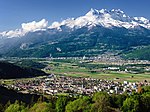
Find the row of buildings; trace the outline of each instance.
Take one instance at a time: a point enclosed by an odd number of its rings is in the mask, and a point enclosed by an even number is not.
[[[47,94],[56,95],[64,93],[64,94],[75,95],[91,95],[96,92],[100,91],[104,91],[110,94],[122,94],[125,92],[129,93],[130,95],[133,91],[137,93],[139,85],[150,85],[150,83],[149,82],[137,83],[133,83],[125,81],[122,83],[116,81],[106,80],[96,79],[90,78],[76,77],[58,76],[57,76],[53,74],[50,75],[45,77],[32,79],[33,80],[25,80],[27,81],[19,80],[15,80],[15,83],[11,85],[4,85],[8,88],[10,88],[15,90],[19,92],[25,93],[36,94]]]

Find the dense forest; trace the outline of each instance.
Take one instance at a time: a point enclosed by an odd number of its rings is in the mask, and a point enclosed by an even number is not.
[[[30,77],[41,76],[46,75],[46,73],[38,69],[30,67],[24,67],[16,65],[15,64],[2,61],[0,61],[0,79],[4,79],[17,78],[26,78]]]
[[[125,94],[127,93],[121,94],[117,94],[119,95],[114,94],[110,95],[104,92],[98,92],[91,96],[79,96],[72,98],[74,97],[64,96],[50,96],[48,97],[50,98],[46,99],[42,96],[39,97],[38,100],[33,100],[33,98],[30,99],[30,103],[28,102],[24,102],[20,99],[16,99],[16,101],[9,101],[6,103],[5,104],[3,103],[0,104],[0,110],[3,112],[122,112],[149,112],[150,108],[150,86],[146,86],[148,87],[140,88],[138,89],[138,93],[132,93],[131,95]],[[0,99],[2,99],[3,96],[1,95]]]

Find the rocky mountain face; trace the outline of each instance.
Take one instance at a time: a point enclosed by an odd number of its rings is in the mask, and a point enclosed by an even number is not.
[[[83,16],[76,18],[72,18],[64,20],[60,22],[55,22],[51,24],[53,25],[48,26],[48,22],[44,19],[38,22],[24,23],[22,24],[22,28],[5,32],[0,32],[0,53],[2,56],[35,57],[46,57],[50,56],[56,57],[69,56],[94,56],[108,52],[114,52],[126,58],[130,58],[132,59],[136,58],[141,59],[146,59],[150,60],[150,49],[149,51],[150,43],[150,20],[143,17],[131,17],[129,16],[119,9],[115,10],[116,9],[109,10],[103,9],[101,10],[91,9],[88,13]],[[141,51],[146,51],[145,52],[138,53]]]

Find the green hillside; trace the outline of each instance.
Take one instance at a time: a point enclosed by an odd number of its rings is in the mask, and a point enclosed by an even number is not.
[[[150,60],[150,46],[145,47],[139,48],[135,50],[129,52],[124,55],[124,58],[129,59],[135,59],[146,60]]]
[[[22,67],[12,64],[13,63],[3,62],[1,60],[0,65],[0,79],[4,79],[17,78],[24,78],[29,77],[40,76],[45,75],[47,74],[42,71],[37,69],[25,67]]]
[[[139,35],[137,31],[133,31],[137,33],[135,34],[130,34],[131,31],[127,30],[128,29],[121,28],[107,29],[99,27],[92,28],[94,29],[89,30],[85,28],[79,29],[70,33],[65,33],[67,34],[62,33],[62,35],[60,34],[56,34],[47,38],[47,36],[38,37],[38,43],[35,37],[32,40],[33,35],[30,39],[30,44],[25,38],[20,43],[13,47],[6,53],[5,52],[4,56],[13,57],[49,57],[50,55],[53,57],[81,57],[85,55],[88,56],[96,56],[102,54],[106,52],[118,52],[118,51],[122,54],[129,51],[133,50],[133,47],[142,46],[146,46],[150,45],[150,39],[147,35],[149,34],[140,34]],[[150,57],[146,56],[144,58],[140,58],[140,55],[142,55],[149,52],[150,51],[146,51],[142,53],[144,54],[139,53],[139,51],[133,51],[133,53],[132,54],[127,56],[128,57],[132,56],[131,58],[147,59]],[[26,43],[26,47],[22,49],[20,48],[21,44],[22,43]],[[138,52],[136,56],[132,55],[134,52]],[[57,37],[58,38],[52,40],[53,37]],[[43,38],[46,38],[44,42]],[[43,39],[41,41],[40,38],[42,38]]]

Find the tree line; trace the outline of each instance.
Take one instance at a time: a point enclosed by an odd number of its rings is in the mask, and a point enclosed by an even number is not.
[[[43,96],[42,96],[37,100],[39,101],[34,102],[34,99],[31,98],[31,103],[29,104],[27,104],[23,102],[17,100],[13,103],[12,104],[9,100],[5,105],[1,104],[0,105],[0,111],[5,112],[149,112],[150,108],[150,86],[146,86],[146,87],[139,89],[138,88],[138,92],[134,92],[130,95],[126,93],[122,94],[111,94],[113,95],[108,94],[105,92],[98,92],[91,96],[80,96],[76,97],[62,96],[53,96],[49,97],[49,100],[45,100]]]

